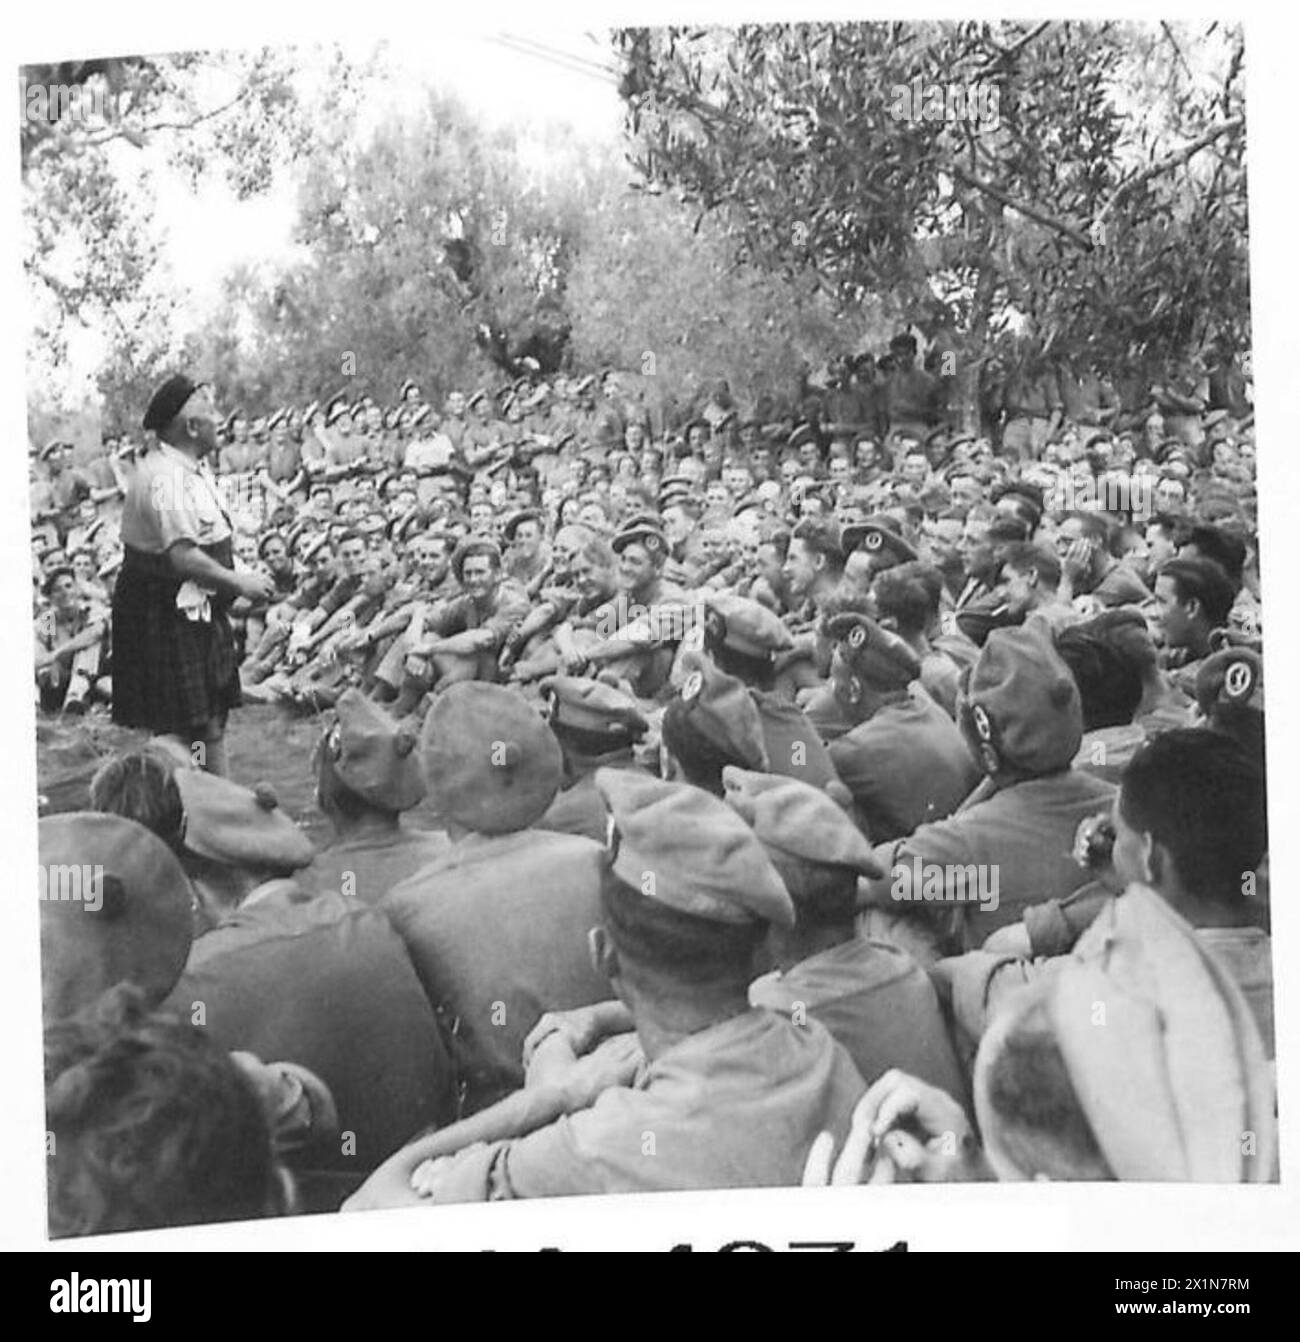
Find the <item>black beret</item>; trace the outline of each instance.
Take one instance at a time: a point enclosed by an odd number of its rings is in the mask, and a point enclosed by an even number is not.
[[[196,383],[186,375],[177,373],[171,376],[158,387],[150,401],[143,420],[143,428],[147,431],[160,432],[173,420],[193,394],[206,384]]]

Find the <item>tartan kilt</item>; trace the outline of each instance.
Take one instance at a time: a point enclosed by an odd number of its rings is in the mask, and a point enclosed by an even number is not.
[[[171,571],[166,556],[151,556],[129,549],[112,596],[113,679],[112,717],[118,725],[147,729],[156,734],[187,735],[223,718],[240,700],[240,684],[231,628],[222,604],[213,598],[210,622],[190,621],[174,606],[181,581]]]

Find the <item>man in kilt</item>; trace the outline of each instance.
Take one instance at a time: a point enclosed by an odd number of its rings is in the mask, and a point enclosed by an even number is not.
[[[218,420],[210,389],[176,373],[154,393],[142,425],[157,436],[158,446],[143,457],[132,477],[120,525],[125,558],[114,591],[112,614],[114,665],[113,720],[120,725],[145,728],[176,742],[202,767],[220,775],[226,772],[224,733],[228,711],[239,702],[239,676],[227,610],[234,599],[267,600],[273,592],[269,576],[233,570],[232,530],[205,460],[217,449]]]

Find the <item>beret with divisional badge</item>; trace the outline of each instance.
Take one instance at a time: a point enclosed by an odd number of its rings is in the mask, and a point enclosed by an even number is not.
[[[713,638],[734,651],[753,658],[766,658],[794,647],[793,637],[777,615],[756,601],[730,592],[708,592],[704,597],[706,626]]]
[[[1195,696],[1202,713],[1207,714],[1214,706],[1239,706],[1264,711],[1264,695],[1262,659],[1251,648],[1229,647],[1213,653],[1204,659],[1197,671],[1195,686]]]
[[[559,675],[544,678],[539,685],[540,692],[550,700],[550,716],[552,723],[589,732],[606,733],[639,738],[648,730],[648,721],[633,698],[618,688],[602,680]]]
[[[691,726],[715,747],[757,769],[766,770],[769,765],[761,717],[753,698],[742,681],[722,671],[706,657],[694,654],[690,661],[690,669],[681,686],[679,697]]]
[[[844,527],[841,538],[843,551],[846,556],[861,547],[873,554],[882,551],[891,554],[901,562],[915,561],[918,557],[917,552],[902,536],[892,518],[878,514]]]
[[[664,555],[667,551],[667,541],[661,529],[644,521],[626,527],[615,535],[611,543],[614,553],[619,554],[631,544],[640,543],[651,555]]]
[[[1037,775],[1065,769],[1077,754],[1083,735],[1082,707],[1076,680],[1052,644],[1050,635],[1033,623],[1014,628],[992,630],[971,672],[962,713],[975,737],[980,762],[988,773],[1008,765]]]
[[[323,744],[333,763],[334,770],[344,785],[372,806],[392,812],[403,812],[417,805],[425,797],[426,787],[416,750],[417,738],[411,731],[401,728],[382,707],[352,687],[337,700],[335,721],[326,731]]]
[[[889,691],[904,689],[922,673],[920,660],[910,646],[898,635],[884,628],[868,616],[857,612],[844,612],[828,621],[826,627],[828,635],[839,642],[841,655],[855,674],[868,684],[880,690]]]
[[[795,924],[794,908],[788,892],[756,836],[729,806],[701,789],[625,770],[601,769],[595,775],[595,784],[611,814],[612,872],[629,887],[678,911],[707,921],[739,925],[762,921],[790,929]]]

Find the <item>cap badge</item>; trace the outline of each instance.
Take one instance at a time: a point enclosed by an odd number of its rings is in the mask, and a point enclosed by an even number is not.
[[[1224,690],[1229,699],[1236,701],[1248,698],[1254,688],[1254,669],[1247,661],[1233,661],[1226,667],[1224,678]]]

